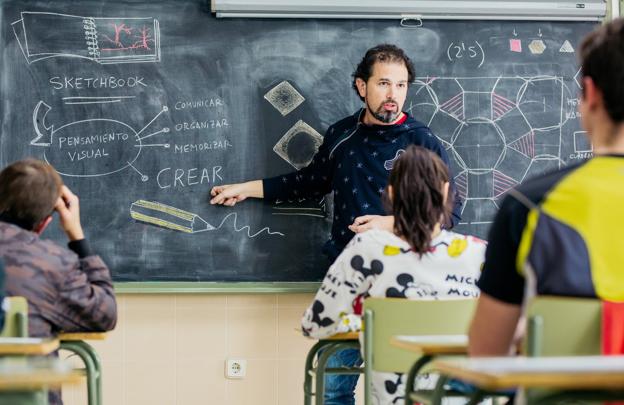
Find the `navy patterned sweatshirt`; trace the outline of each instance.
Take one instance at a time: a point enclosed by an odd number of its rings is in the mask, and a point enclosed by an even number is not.
[[[362,109],[352,116],[347,117],[329,127],[320,148],[308,166],[296,172],[265,179],[263,178],[264,198],[270,201],[320,197],[334,191],[334,205],[333,220],[330,238],[323,247],[323,251],[333,262],[354,235],[348,228],[359,215],[386,215],[381,196],[386,186],[393,163],[409,144],[415,144],[436,152],[448,166],[448,155],[441,144],[428,127],[405,114],[406,119],[394,125],[364,125],[361,120],[366,110]],[[451,223],[455,225],[460,218],[461,200],[456,196]]]

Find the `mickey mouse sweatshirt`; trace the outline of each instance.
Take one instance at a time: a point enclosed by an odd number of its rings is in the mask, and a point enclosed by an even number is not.
[[[486,243],[478,238],[443,230],[432,241],[428,252],[421,256],[411,251],[409,244],[390,232],[374,229],[355,236],[330,268],[318,292],[302,318],[301,324],[304,335],[319,339],[326,338],[333,335],[361,329],[361,301],[367,297],[390,297],[417,300],[444,300],[476,298],[480,293],[476,283],[485,257]],[[404,393],[404,375],[375,372],[373,376],[373,392],[378,404],[396,404]]]

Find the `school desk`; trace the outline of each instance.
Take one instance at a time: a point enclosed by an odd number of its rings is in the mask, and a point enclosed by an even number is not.
[[[4,356],[9,355],[46,355],[53,352],[59,348],[59,341],[56,339],[31,338],[13,337],[0,337],[0,355]]]
[[[19,357],[8,357],[0,358],[0,405],[48,405],[48,389],[59,387],[64,384],[74,384],[79,382],[81,377],[79,373],[74,372],[64,361],[54,357],[42,357],[23,356]]]
[[[85,372],[87,383],[87,396],[89,405],[103,405],[102,392],[102,369],[101,362],[94,348],[84,340],[104,340],[107,334],[100,332],[88,332],[84,333],[62,333],[57,336],[60,341],[60,348],[76,354],[81,358],[85,366]]]
[[[528,404],[545,404],[568,400],[605,400],[624,399],[624,356],[569,356],[565,357],[503,357],[448,359],[435,360],[431,365],[432,369],[444,376],[461,380],[474,385],[481,390],[494,391],[515,388],[520,388],[520,402]],[[476,394],[472,398],[477,401]]]

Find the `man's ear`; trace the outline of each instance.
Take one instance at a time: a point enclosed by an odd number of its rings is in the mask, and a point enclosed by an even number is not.
[[[357,77],[355,81],[358,92],[361,97],[364,98],[366,97],[366,82],[362,79]]]
[[[50,215],[45,218],[38,224],[34,227],[33,232],[39,235],[41,235],[50,223],[52,221],[53,217]]]
[[[602,97],[602,92],[596,86],[591,77],[583,77],[583,98],[582,100],[588,109],[593,110],[603,102]]]

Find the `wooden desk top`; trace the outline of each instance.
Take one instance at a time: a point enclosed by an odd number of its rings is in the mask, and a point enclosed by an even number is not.
[[[466,354],[468,347],[468,339],[467,335],[419,335],[415,336],[397,335],[390,339],[391,345],[402,349],[427,355],[443,355]]]
[[[489,390],[505,389],[515,387],[536,388],[571,389],[622,389],[624,385],[624,356],[573,356],[569,357],[539,357],[535,358],[521,357],[504,357],[474,358],[451,360],[438,360],[433,362],[431,367],[445,375],[463,380]]]
[[[68,341],[89,340],[102,340],[106,339],[107,333],[105,332],[79,332],[75,333],[60,333],[57,338],[61,341]]]
[[[46,355],[51,353],[58,349],[59,345],[59,341],[55,339],[27,338],[1,337],[0,340],[0,355]]]
[[[82,378],[81,374],[71,369],[68,364],[58,358],[42,357],[22,357],[20,358],[4,358],[0,359],[0,391],[15,390],[36,390],[51,387],[59,387],[64,384],[72,384],[79,383]]]

